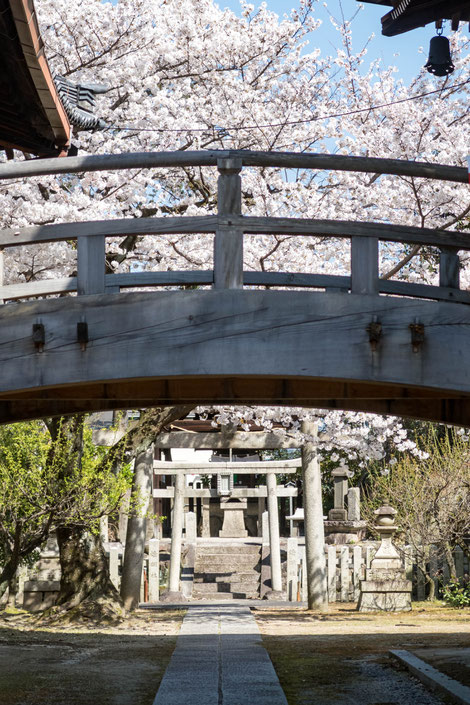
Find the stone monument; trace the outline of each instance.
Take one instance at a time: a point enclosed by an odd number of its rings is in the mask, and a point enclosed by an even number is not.
[[[370,569],[366,571],[366,579],[360,582],[360,593],[358,605],[358,610],[363,612],[382,611],[398,612],[411,610],[411,597],[412,585],[411,581],[407,580],[400,556],[391,539],[398,528],[394,523],[394,518],[397,513],[395,509],[389,506],[383,506],[374,512],[377,516],[377,523],[375,528],[380,535],[381,543],[371,563]]]
[[[331,521],[347,521],[348,518],[348,514],[345,508],[345,497],[347,496],[348,486],[348,472],[345,467],[341,467],[330,472],[334,482],[334,508],[329,511],[328,518]]]
[[[340,467],[331,472],[334,482],[334,507],[329,511],[327,520],[324,524],[325,540],[327,544],[344,544],[355,543],[365,538],[367,526],[366,522],[360,520],[360,490],[356,487],[348,488],[348,479],[351,474],[345,467]],[[347,497],[347,509],[344,505]]]

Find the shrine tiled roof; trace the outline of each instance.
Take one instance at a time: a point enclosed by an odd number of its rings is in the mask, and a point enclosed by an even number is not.
[[[60,99],[44,54],[44,49],[32,0],[0,0],[0,66],[0,147],[7,149],[16,149],[39,156],[54,156],[66,151],[70,141],[71,125]]]
[[[381,18],[382,26],[382,33],[386,36],[394,36],[440,20],[450,20],[453,30],[457,29],[460,22],[470,22],[470,0],[398,0],[394,2],[387,0],[363,0],[368,3],[392,7],[390,11]]]

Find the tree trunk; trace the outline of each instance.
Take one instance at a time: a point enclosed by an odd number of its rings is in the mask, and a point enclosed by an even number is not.
[[[60,556],[61,576],[59,594],[55,604],[69,610],[76,607],[83,601],[104,598],[116,602],[116,606],[122,607],[119,594],[111,582],[109,575],[108,562],[99,537],[84,531],[83,527],[69,526],[57,529],[57,538]]]
[[[0,573],[0,599],[5,594],[6,590],[10,587],[14,580],[18,568],[19,562],[19,557],[13,555],[7,562]]]
[[[154,447],[152,443],[146,451],[139,453],[135,461],[135,465],[132,492],[140,501],[139,509],[128,517],[124,559],[120,593],[126,610],[131,610],[138,606],[140,599],[140,591],[147,524],[146,516],[151,495],[152,485]]]
[[[2,597],[7,589],[11,588],[15,578],[18,569],[21,556],[21,548],[22,526],[22,522],[16,522],[12,551],[10,556],[7,560],[0,574],[0,598]],[[32,545],[32,550],[34,549],[34,545]]]
[[[15,571],[15,575],[12,578],[9,583],[8,590],[8,598],[6,603],[6,607],[13,609],[16,607],[16,598],[18,587],[17,573]]]
[[[426,573],[426,576],[427,582],[429,586],[429,591],[427,599],[431,601],[435,599],[435,584],[434,580],[430,574]]]
[[[456,580],[457,578],[455,563],[453,555],[452,548],[449,543],[446,543],[444,548],[446,561],[448,565],[449,569],[450,576],[452,580]]]

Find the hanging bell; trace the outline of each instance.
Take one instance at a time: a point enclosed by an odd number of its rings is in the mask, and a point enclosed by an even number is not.
[[[455,68],[452,62],[450,51],[450,47],[448,38],[440,35],[438,35],[430,39],[430,47],[428,60],[424,67],[428,70],[427,71],[437,76],[445,76],[451,74]]]

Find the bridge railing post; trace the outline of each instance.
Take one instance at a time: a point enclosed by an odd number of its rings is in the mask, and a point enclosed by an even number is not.
[[[219,224],[215,235],[214,246],[214,289],[229,288],[243,288],[243,232],[238,228],[231,225],[230,216],[241,216],[241,181],[240,172],[243,165],[241,159],[228,159],[218,159],[219,176],[218,181],[218,215],[225,217],[226,224]]]
[[[460,289],[460,261],[457,248],[445,247],[440,248],[439,263],[439,286],[449,288]]]
[[[368,237],[356,236],[351,238],[351,293],[358,294],[378,294],[378,239],[373,237]]]
[[[99,235],[80,237],[77,240],[77,291],[78,295],[99,294],[105,292],[105,236]]]

